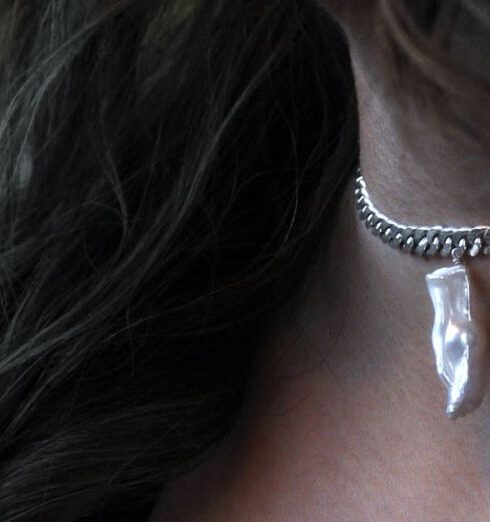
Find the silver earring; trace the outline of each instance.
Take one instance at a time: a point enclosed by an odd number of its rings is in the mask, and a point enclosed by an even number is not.
[[[355,199],[360,218],[371,232],[385,243],[406,252],[422,256],[452,257],[454,265],[438,269],[426,275],[426,284],[434,310],[434,319],[431,338],[438,376],[447,388],[447,402],[446,413],[449,418],[454,419],[465,415],[479,407],[484,396],[489,372],[489,350],[485,317],[486,303],[477,285],[472,284],[469,270],[466,261],[467,257],[490,254],[490,226],[465,227],[417,226],[401,224],[379,212],[372,203],[366,188],[365,180],[358,169],[355,187]]]

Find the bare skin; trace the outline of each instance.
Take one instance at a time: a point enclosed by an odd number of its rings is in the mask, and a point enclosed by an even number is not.
[[[487,397],[478,412],[453,422],[444,416],[445,390],[438,379],[429,340],[432,312],[424,281],[425,274],[445,263],[417,258],[389,249],[368,233],[355,217],[350,186],[340,204],[334,230],[334,239],[317,274],[305,307],[280,322],[262,359],[243,414],[232,435],[202,467],[171,485],[155,514],[154,521],[245,522],[469,521],[490,521],[490,404]],[[490,177],[483,175],[490,167],[490,158],[469,154],[462,144],[446,141],[420,117],[407,114],[403,124],[412,126],[413,136],[423,136],[419,144],[406,140],[398,119],[391,116],[394,101],[383,98],[381,89],[365,71],[369,61],[356,41],[351,44],[361,123],[361,164],[375,203],[386,213],[404,222],[470,224],[490,222]],[[484,286],[490,286],[489,259],[479,259],[472,263]],[[434,161],[426,161],[431,152]]]

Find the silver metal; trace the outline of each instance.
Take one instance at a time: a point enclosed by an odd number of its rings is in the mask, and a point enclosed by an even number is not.
[[[431,256],[433,256],[437,254],[440,248],[440,243],[439,236],[436,235],[432,240],[429,247],[426,251],[426,255]]]
[[[388,225],[388,228],[386,228],[381,236],[381,238],[384,243],[386,243],[390,240],[392,232],[391,226],[390,228]]]
[[[402,245],[402,250],[405,251],[411,251],[413,248],[415,244],[415,241],[413,236],[409,236],[406,240]]]
[[[483,309],[477,299],[471,295],[468,273],[464,265],[458,262],[452,266],[440,268],[426,276],[426,282],[434,310],[434,321],[432,331],[432,343],[439,377],[447,388],[447,401],[446,414],[453,419],[460,417],[478,408],[484,396],[488,375],[488,360],[487,337],[484,322],[479,316]]]
[[[383,230],[383,223],[382,221],[378,221],[378,222],[373,229],[373,231],[374,235],[378,236],[381,235],[381,234]]]
[[[490,367],[490,349],[487,333],[485,312],[488,306],[475,284],[470,286],[469,270],[464,263],[468,256],[490,255],[490,226],[456,227],[443,225],[425,226],[399,223],[380,212],[371,201],[359,168],[355,191],[356,204],[360,218],[371,232],[393,248],[425,257],[452,257],[453,266],[438,269],[426,276],[426,283],[434,311],[434,320],[432,330],[432,345],[439,377],[447,388],[447,403],[446,414],[453,419],[460,417],[479,407],[484,395]]]
[[[454,262],[460,262],[462,259],[464,254],[465,254],[467,247],[467,243],[464,237],[458,242],[458,244],[451,252],[452,257]]]
[[[388,217],[377,209],[371,200],[366,188],[365,180],[358,169],[359,175],[356,179],[355,198],[360,217],[368,229],[375,229],[371,231],[393,247],[428,257],[436,256],[449,257],[453,249],[460,246],[463,250],[463,254],[468,253],[472,256],[483,255],[490,255],[490,225],[486,226],[481,225],[470,227],[439,226],[403,224]],[[384,237],[384,231],[396,232],[393,237],[389,236]],[[444,238],[441,244],[441,237]],[[464,239],[464,243],[460,242]]]
[[[402,241],[403,237],[401,233],[398,232],[392,240],[391,239],[389,243],[393,248],[397,248],[401,246]]]
[[[416,254],[421,256],[424,255],[427,250],[428,246],[428,242],[427,237],[423,237],[418,243],[418,244],[416,248]]]
[[[480,252],[482,248],[482,242],[481,237],[476,237],[474,241],[469,250],[469,255],[473,257],[477,256]]]
[[[452,237],[447,237],[442,248],[439,254],[443,257],[449,257],[452,251],[453,247],[453,242],[451,238]]]

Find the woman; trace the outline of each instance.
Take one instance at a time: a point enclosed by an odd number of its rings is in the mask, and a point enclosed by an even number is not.
[[[490,8],[484,1],[388,0],[357,1],[311,0],[133,0],[70,2],[63,0],[1,0],[0,88],[1,214],[1,421],[0,514],[3,521],[297,521],[488,520],[488,414],[485,405],[454,424],[440,413],[444,398],[427,341],[433,315],[422,277],[439,263],[389,249],[363,227],[353,205],[353,179],[359,163],[372,197],[386,214],[402,222],[474,224],[490,223],[488,158]],[[483,284],[489,283],[488,262],[482,256],[472,263]]]

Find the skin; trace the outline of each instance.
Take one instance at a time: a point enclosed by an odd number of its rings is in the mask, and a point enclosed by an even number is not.
[[[323,262],[318,268],[306,304],[299,310],[286,310],[258,364],[243,413],[233,433],[202,466],[172,484],[157,507],[152,521],[214,522],[427,521],[490,520],[490,411],[487,397],[477,412],[453,422],[444,416],[446,393],[437,376],[429,337],[432,324],[432,311],[423,276],[448,262],[416,258],[388,248],[365,230],[355,214],[349,185],[338,208],[335,226],[327,228]],[[466,224],[490,223],[490,177],[483,174],[490,168],[490,158],[470,148],[467,143],[445,137],[429,118],[400,106],[386,92],[378,55],[370,33],[342,19],[349,37],[359,104],[361,139],[361,164],[373,200],[385,214],[404,222]],[[490,277],[487,259],[472,260],[475,276],[489,297]]]

